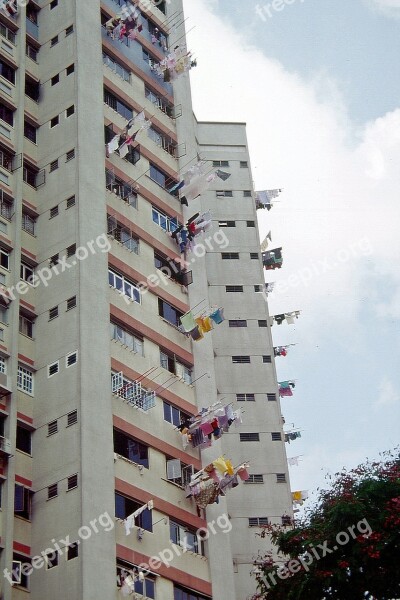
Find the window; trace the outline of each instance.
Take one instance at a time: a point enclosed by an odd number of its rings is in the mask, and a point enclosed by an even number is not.
[[[139,354],[139,355],[144,356],[144,348],[143,339],[131,333],[127,330],[116,324],[111,322],[110,325],[110,329],[111,339],[117,341],[123,345],[128,347],[128,349]]]
[[[286,483],[286,474],[284,473],[277,473],[276,475],[276,479],[277,483]]]
[[[18,365],[17,382],[17,389],[18,389],[30,395],[33,395],[34,389],[34,379],[33,372]]]
[[[48,424],[48,431],[47,435],[50,436],[56,434],[58,431],[58,421],[56,420],[49,423]]]
[[[164,420],[172,424],[177,427],[183,422],[189,418],[189,414],[185,413],[179,409],[168,403],[163,401]]]
[[[0,373],[5,374],[7,371],[7,366],[5,358],[0,356]],[[4,420],[1,420],[0,425],[0,436],[3,436],[3,430],[2,425],[4,424],[3,421]]]
[[[133,236],[132,231],[126,227],[117,222],[115,218],[108,215],[108,234],[130,251],[136,253],[134,254],[139,254],[139,249],[140,243],[139,238]]]
[[[217,190],[216,192],[216,196],[219,197],[233,197],[233,191],[231,190]]]
[[[147,599],[155,600],[155,577],[151,575],[146,575],[140,578],[136,577],[141,570],[134,565],[120,559],[117,559],[117,585],[120,589],[124,585],[124,581],[129,577],[133,576],[134,583],[133,581],[130,587],[132,593],[136,591],[135,597],[138,598],[137,594]]]
[[[20,314],[19,319],[19,333],[20,333],[32,339],[33,339],[33,326],[34,321]]]
[[[23,181],[35,188],[44,183],[44,170],[40,171],[40,172],[24,163],[23,168]],[[38,176],[40,174],[42,174],[42,178],[39,183]]]
[[[75,411],[70,412],[67,417],[67,426],[70,426],[77,423],[78,421],[78,419],[77,410],[73,410]]]
[[[67,248],[66,251],[67,258],[70,258],[75,255],[76,249],[76,244],[73,244]]]
[[[75,158],[75,149],[72,149],[66,153],[66,162],[67,162]]]
[[[75,206],[76,202],[75,196],[71,196],[71,197],[67,199],[66,204],[66,209],[68,209],[72,207],[73,206]]]
[[[173,107],[170,103],[157,93],[146,86],[145,89],[145,94],[146,98],[150,100],[154,104],[161,110],[170,117],[172,117],[174,112]]]
[[[252,193],[251,190],[244,190],[243,192],[243,196],[246,197],[252,197]]]
[[[104,88],[104,103],[117,112],[123,117],[127,120],[133,119],[133,111],[130,107],[120,100],[113,94]]]
[[[255,394],[253,393],[244,393],[242,394],[236,394],[236,400],[239,401],[255,401]]]
[[[248,221],[246,222],[247,226],[248,227],[255,227],[255,221]]]
[[[268,327],[267,326],[267,320],[258,320],[258,326],[262,328]]]
[[[0,249],[0,266],[5,269],[9,270],[9,252],[6,251],[2,249]]]
[[[59,43],[58,42],[59,40],[58,35],[54,36],[50,41],[50,47],[54,47],[54,46]]]
[[[240,433],[240,441],[243,442],[256,442],[260,441],[259,434],[260,433]]]
[[[264,482],[263,475],[261,474],[250,474],[249,477],[249,479],[244,482],[247,484],[263,484]]]
[[[188,485],[194,472],[194,468],[193,465],[189,465],[181,462],[181,460],[166,456],[166,475],[168,480],[182,487]]]
[[[10,153],[3,150],[0,150],[0,166],[9,171],[13,170],[12,169],[13,157]]]
[[[53,128],[59,125],[59,115],[58,115],[54,117],[50,120],[50,128]],[[51,168],[50,171],[52,170]]]
[[[229,167],[229,161],[223,160],[214,160],[213,163],[213,167]]]
[[[221,256],[222,260],[239,260],[239,253],[234,253],[230,252],[232,253],[221,253]]]
[[[77,301],[76,296],[72,297],[67,300],[67,310],[69,310],[75,308],[77,305]]]
[[[14,44],[15,44],[16,36],[14,32],[7,28],[4,24],[0,23],[0,34],[9,41]]]
[[[234,221],[218,221],[219,227],[222,228],[231,228],[236,227],[236,222]]]
[[[49,365],[48,366],[48,378],[52,377],[53,376],[59,372],[59,361],[57,361]]]
[[[16,439],[16,448],[21,451],[27,454],[31,455],[32,450],[31,443],[31,431],[28,430],[18,425],[17,424]]]
[[[171,520],[170,521],[170,540],[175,544],[180,546],[186,550],[199,554],[204,555],[203,546],[202,542],[197,535],[196,530],[190,529],[187,525],[182,525]]]
[[[235,364],[249,364],[251,361],[250,356],[244,356],[238,355],[240,356],[232,356],[232,363]]]
[[[282,438],[281,433],[282,432],[271,432],[271,437],[272,441],[281,441]]]
[[[51,86],[53,86],[59,83],[60,77],[59,79],[59,74],[56,75],[51,78]]]
[[[28,589],[29,583],[29,576],[25,575],[25,568],[22,572],[22,568],[27,564],[31,568],[31,560],[25,556],[14,553],[12,563],[12,582],[22,588]]]
[[[158,298],[158,307],[160,316],[171,324],[177,327],[180,325],[180,318],[184,313],[175,308],[171,305],[160,298]]]
[[[152,210],[152,218],[153,222],[160,226],[165,231],[169,232],[173,232],[177,228],[178,224],[177,218],[168,217],[167,215],[161,212],[157,209],[153,207]]]
[[[40,82],[36,81],[26,78],[25,83],[25,94],[34,101],[38,102],[40,94]]]
[[[236,328],[248,327],[247,326],[247,321],[245,320],[229,320],[229,327]]]
[[[7,307],[2,304],[0,304],[0,322],[5,323],[3,324],[8,324],[8,318]]]
[[[56,206],[50,209],[50,219],[53,218],[59,214],[59,208],[57,204]]]
[[[67,560],[69,561],[74,559],[78,557],[78,546],[79,542],[74,542],[67,547]]]
[[[276,394],[274,393],[267,393],[267,400],[270,401],[276,401],[277,399]]]
[[[249,527],[256,527],[267,526],[269,523],[268,517],[253,517],[248,519]]]
[[[132,499],[115,492],[115,516],[120,519],[125,519],[143,505],[143,503],[140,503]],[[150,511],[146,508],[139,516],[136,520],[136,524],[143,529],[152,532],[152,511]]]
[[[139,289],[136,284],[130,281],[123,276],[116,273],[109,268],[109,285],[115,289],[118,290],[121,295],[124,295],[131,299],[131,300],[140,304],[141,302],[141,297]]]
[[[170,372],[173,373],[185,381],[186,383],[191,384],[192,380],[192,369],[178,361],[175,355],[171,355],[164,352],[160,350],[160,362],[161,366]]]
[[[0,103],[0,119],[1,119],[5,122],[11,126],[13,126],[14,122],[14,111],[4,105],[4,104]]]
[[[48,570],[58,566],[59,551],[55,550],[45,555],[46,565],[46,567]]]
[[[259,254],[257,253],[250,253],[250,259],[254,260],[258,260],[259,258]]]
[[[148,469],[149,467],[149,450],[147,446],[137,441],[121,431],[114,429],[113,433],[114,437],[114,452],[131,461]]]
[[[174,600],[210,600],[209,598],[202,595],[192,590],[174,584]]]
[[[29,58],[35,62],[37,62],[38,52],[39,52],[38,49],[27,42],[26,45],[26,54]]]
[[[69,476],[67,482],[67,490],[69,491],[78,487],[78,474],[74,474],[74,475]]]
[[[66,69],[66,76],[68,76],[73,73],[74,73],[74,64],[69,65]]]
[[[32,235],[36,234],[35,233],[35,227],[36,219],[30,215],[24,212],[23,211],[22,218],[22,230],[23,230]]]
[[[152,180],[165,189],[173,188],[172,187],[179,182],[177,182],[168,176],[165,172],[160,169],[154,164],[150,162],[150,170],[149,175]]]
[[[74,30],[74,26],[72,25],[71,25],[67,27],[65,31],[65,37],[66,37],[72,34]]]
[[[76,351],[72,353],[71,353],[66,356],[66,368],[68,368],[72,366],[77,363],[78,357],[78,355]]]
[[[271,356],[269,355],[263,355],[262,360],[263,358],[263,364],[268,363],[268,364],[272,362]]]
[[[15,69],[11,67],[7,64],[4,61],[0,60],[0,75],[10,82],[10,83],[15,84]]]
[[[66,118],[68,118],[74,114],[75,113],[75,109],[74,105],[72,105],[66,109]]]
[[[248,168],[248,162],[246,161],[240,161],[240,168]]]
[[[57,8],[58,3],[58,0],[52,0],[50,3],[50,10],[53,10],[56,6]]]
[[[58,483],[56,483],[49,486],[48,487],[48,500],[54,498],[58,496]]]
[[[225,287],[226,294],[227,293],[240,293],[244,291],[244,290],[243,286],[239,285],[229,285]]]
[[[167,257],[167,256],[156,251],[154,251],[154,264],[156,268],[162,271],[165,275],[178,284],[186,286],[190,285],[193,281],[192,272],[186,272],[180,263],[174,260]]]
[[[32,492],[27,488],[21,485],[15,484],[14,509],[15,515],[30,521],[32,510]]]
[[[50,163],[50,173],[53,172],[59,168],[59,166],[58,159]]]
[[[113,58],[103,51],[103,63],[107,66],[119,76],[126,81],[130,82],[131,75],[130,71],[125,68],[120,62]]]
[[[31,142],[36,144],[37,136],[37,128],[25,121],[24,124],[24,137],[30,140]]]

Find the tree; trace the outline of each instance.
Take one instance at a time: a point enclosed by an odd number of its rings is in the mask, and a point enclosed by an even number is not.
[[[286,600],[373,600],[391,600],[400,598],[400,460],[399,449],[382,454],[379,462],[369,461],[349,471],[345,469],[331,477],[330,489],[320,490],[317,502],[289,531],[281,526],[265,526],[260,537],[269,537],[278,549],[278,559],[270,554],[260,557],[255,563],[254,573],[258,582],[258,593],[251,599]]]

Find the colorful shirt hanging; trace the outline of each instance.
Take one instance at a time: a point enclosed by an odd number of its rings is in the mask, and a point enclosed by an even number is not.
[[[154,71],[167,82],[176,80],[181,75],[188,72],[191,68],[197,66],[197,62],[192,58],[192,54],[186,50],[185,46],[181,44],[175,47],[173,51],[168,54],[160,63],[156,64],[153,68]]]
[[[224,496],[227,491],[239,485],[239,479],[246,481],[249,477],[248,473],[249,463],[244,463],[234,468],[230,460],[222,456],[211,463],[201,471],[192,476],[192,480],[186,487],[186,497],[192,497],[198,508],[204,509],[209,505],[219,501],[219,495]]]
[[[279,197],[279,196],[283,189],[274,189],[271,190],[256,191],[256,198],[255,196],[256,204],[256,209],[260,208],[270,210],[273,205],[271,201],[275,198]]]
[[[184,419],[178,429],[182,435],[182,442],[185,450],[189,442],[194,447],[199,447],[200,450],[209,447],[212,443],[213,439],[218,439],[222,436],[224,432],[227,432],[232,424],[241,423],[241,409],[234,411],[231,404],[224,406],[218,402],[208,408],[203,410],[196,416]]]
[[[293,431],[295,432],[291,432],[285,433],[285,442],[289,443],[290,445],[290,442],[296,440],[297,438],[301,438],[301,433],[298,431]]]
[[[262,257],[264,268],[267,270],[273,270],[277,268],[281,268],[283,262],[282,251],[281,247],[273,250],[267,251],[262,253]]]

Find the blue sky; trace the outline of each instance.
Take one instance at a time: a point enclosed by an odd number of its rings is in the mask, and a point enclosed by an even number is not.
[[[282,408],[288,427],[292,422],[303,431],[302,438],[287,446],[288,457],[303,455],[300,467],[290,467],[292,489],[313,490],[324,485],[326,473],[353,466],[399,444],[400,400],[398,374],[400,370],[400,246],[398,242],[400,171],[400,0],[296,0],[264,22],[255,12],[256,2],[233,0],[185,0],[189,46],[198,59],[198,67],[191,72],[194,111],[199,120],[246,121],[255,189],[284,188],[279,201],[270,212],[258,211],[261,239],[271,230],[274,247],[283,246],[284,266],[268,279],[278,284],[269,301],[271,315],[297,309],[303,311],[295,326],[273,326],[274,344],[296,343],[286,358],[277,358],[278,379],[296,379],[295,397],[282,399]]]
[[[293,4],[285,5],[282,11],[273,11],[270,0],[240,2],[228,0],[220,0],[216,5],[216,14],[244,32],[247,38],[270,57],[279,60],[287,70],[300,73],[307,78],[320,71],[332,74],[339,83],[352,119],[358,124],[377,117],[397,107],[400,96],[400,47],[399,22],[372,8],[372,2],[360,0],[294,0]],[[260,16],[255,12],[256,5],[263,9]],[[271,7],[267,11],[262,7]]]

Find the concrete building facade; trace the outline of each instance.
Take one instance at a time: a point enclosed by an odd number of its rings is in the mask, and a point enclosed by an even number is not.
[[[122,0],[30,0],[27,6],[0,11],[0,285],[0,466],[1,488],[0,537],[1,599],[14,600],[62,597],[84,600],[122,598],[129,581],[131,597],[170,600],[244,600],[256,590],[250,571],[255,557],[269,545],[254,534],[258,526],[291,515],[291,500],[267,302],[259,292],[264,284],[251,171],[244,123],[198,123],[193,115],[189,79],[185,74],[171,82],[159,77],[153,69],[178,44],[185,43],[182,0],[138,2],[142,27],[132,39],[109,35],[105,25],[125,8]],[[224,454],[236,466],[248,461],[250,477],[203,511],[184,490],[191,476]],[[243,424],[232,426],[207,449],[183,445],[178,425],[218,401],[243,411]],[[226,181],[216,178],[205,192],[185,206],[170,190],[200,157],[210,173],[219,168],[231,175]],[[199,250],[182,255],[171,233],[195,214],[211,210],[213,229],[199,237]],[[196,343],[179,328],[180,317],[192,309],[196,316],[223,306],[226,320]],[[106,145],[143,111],[147,122],[125,154],[105,151]],[[190,265],[166,278],[161,267],[183,265],[182,256]],[[127,536],[127,517],[142,508]]]

